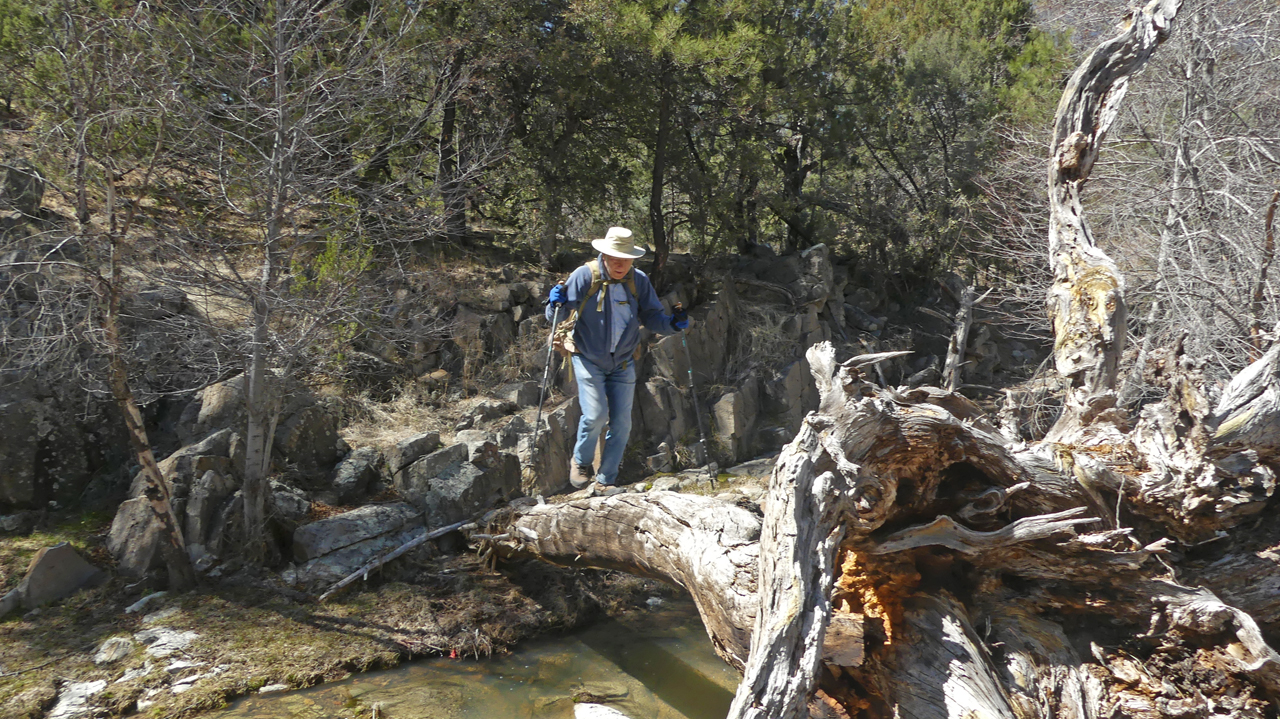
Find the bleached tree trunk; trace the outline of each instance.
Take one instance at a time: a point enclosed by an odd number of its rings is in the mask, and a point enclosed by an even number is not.
[[[1050,182],[1054,228],[1049,239],[1056,280],[1050,298],[1059,371],[1072,380],[1072,397],[1051,439],[1025,445],[995,429],[977,404],[939,388],[883,389],[864,380],[857,357],[840,362],[827,342],[806,353],[821,399],[778,460],[759,514],[711,499],[659,493],[579,500],[512,511],[503,551],[576,566],[609,567],[662,578],[691,592],[720,656],[744,672],[729,717],[880,717],[1033,719],[1197,716],[1272,717],[1280,694],[1280,656],[1265,642],[1264,628],[1280,626],[1280,604],[1268,593],[1237,586],[1243,576],[1264,587],[1280,587],[1280,563],[1261,549],[1280,541],[1280,534],[1251,532],[1275,491],[1275,464],[1280,461],[1280,342],[1233,380],[1211,408],[1198,363],[1185,356],[1180,345],[1151,352],[1166,396],[1133,419],[1115,405],[1116,368],[1125,330],[1123,282],[1110,259],[1095,246],[1082,217],[1079,194],[1127,81],[1167,33],[1179,3],[1156,1],[1131,16],[1122,34],[1098,47],[1071,81],[1061,105]],[[1205,567],[1191,557],[1207,542],[1225,556]],[[1245,606],[1225,604],[1215,590]]]

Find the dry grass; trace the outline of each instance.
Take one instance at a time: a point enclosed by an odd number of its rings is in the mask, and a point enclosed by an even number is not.
[[[391,401],[380,402],[364,393],[348,400],[343,404],[347,414],[346,425],[342,430],[343,439],[353,447],[372,446],[384,448],[410,435],[431,431],[452,431],[452,424],[438,406],[440,400],[432,398],[433,392],[438,396],[448,394],[449,388],[447,382],[434,389],[422,380],[406,382]]]
[[[751,370],[758,367],[776,368],[784,365],[797,356],[797,344],[783,330],[783,324],[795,314],[778,305],[766,304],[754,304],[739,300],[739,313],[735,320],[736,338],[725,373],[726,378],[739,379]]]

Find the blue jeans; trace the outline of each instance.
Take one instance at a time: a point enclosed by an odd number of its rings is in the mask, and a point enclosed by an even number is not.
[[[596,481],[610,486],[616,483],[621,459],[630,434],[636,379],[635,361],[628,360],[613,371],[606,372],[589,360],[575,354],[572,359],[582,412],[573,453],[573,460],[580,465],[590,465],[594,457],[599,435],[608,424],[608,429],[600,465],[597,469]]]

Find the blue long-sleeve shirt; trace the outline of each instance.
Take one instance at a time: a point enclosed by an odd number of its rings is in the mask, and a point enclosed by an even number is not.
[[[580,309],[574,332],[574,342],[577,352],[605,371],[612,371],[631,359],[640,340],[639,329],[641,324],[652,331],[661,334],[674,334],[673,318],[665,313],[647,275],[637,268],[633,268],[636,296],[632,296],[624,281],[614,281],[609,278],[607,268],[600,257],[602,275],[607,280],[598,293],[604,297],[604,303],[599,302],[600,296],[593,296],[585,303],[581,302],[591,286],[592,272],[585,264],[574,271],[566,282],[566,302],[560,313],[562,319],[568,316],[570,310]],[[615,285],[619,287],[629,306],[622,313],[613,307],[617,300],[611,291]],[[614,342],[614,321],[620,316],[625,319],[625,327]],[[552,320],[554,309],[550,303],[546,309],[547,320]]]

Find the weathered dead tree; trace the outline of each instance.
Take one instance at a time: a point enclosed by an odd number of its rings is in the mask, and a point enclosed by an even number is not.
[[[1101,45],[1072,78],[1060,107],[1050,184],[1054,223],[1049,243],[1056,280],[1051,296],[1058,370],[1073,381],[1067,408],[1047,440],[1027,444],[997,430],[979,407],[960,395],[938,388],[889,389],[864,381],[859,357],[840,362],[827,342],[806,353],[822,400],[778,459],[761,507],[663,492],[578,500],[512,511],[498,546],[503,553],[573,566],[614,568],[666,580],[690,591],[720,656],[744,673],[730,717],[959,717],[1034,718],[1275,716],[1280,700],[1280,659],[1263,634],[1279,625],[1280,531],[1256,532],[1275,488],[1275,469],[1280,460],[1280,341],[1230,383],[1212,408],[1197,364],[1177,346],[1154,352],[1151,379],[1167,396],[1130,418],[1115,402],[1116,368],[1124,337],[1124,284],[1114,265],[1095,245],[1082,218],[1079,195],[1128,80],[1168,33],[1178,0],[1157,0],[1129,17],[1121,34]]]

